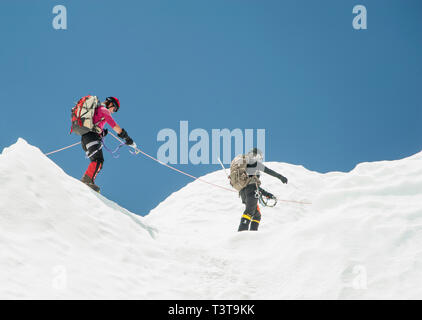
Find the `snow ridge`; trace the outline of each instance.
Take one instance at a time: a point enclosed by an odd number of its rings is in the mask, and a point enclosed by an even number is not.
[[[263,216],[259,232],[236,232],[244,208],[236,194],[195,181],[169,196],[145,217],[137,216],[95,192],[68,175],[38,149],[19,139],[17,143],[4,149],[0,157],[0,177],[2,184],[0,191],[0,299],[64,298],[198,299],[422,299],[422,164],[422,152],[401,160],[361,163],[349,173],[334,172],[325,174],[310,171],[301,166],[272,162],[265,164],[289,178],[289,185],[284,185],[272,177],[262,175],[263,187],[283,199],[310,201],[312,205],[281,202],[274,208],[262,208]],[[203,177],[207,181],[222,185],[228,180],[220,169]]]

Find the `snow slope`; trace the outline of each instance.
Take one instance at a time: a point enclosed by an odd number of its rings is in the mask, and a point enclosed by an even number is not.
[[[137,216],[91,190],[65,173],[38,149],[19,139],[15,145],[4,149],[0,159],[0,298],[57,298],[206,299],[373,299],[422,299],[422,153],[400,160],[360,164],[349,173],[337,172],[322,174],[284,163],[266,163],[269,167],[289,177],[289,185],[283,185],[277,180],[266,175],[262,176],[263,186],[283,200],[311,201],[312,205],[280,201],[276,208],[262,208],[263,217],[259,232],[236,233],[243,207],[237,194],[196,181],[174,193],[144,217]],[[227,179],[221,169],[201,178],[210,182],[225,186]]]

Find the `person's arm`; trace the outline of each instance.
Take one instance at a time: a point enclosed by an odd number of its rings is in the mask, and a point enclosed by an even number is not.
[[[126,144],[135,148],[136,148],[136,144],[134,142],[128,135],[126,131],[118,125],[112,117],[110,111],[103,107],[101,111],[103,112],[103,115],[106,121],[110,126],[118,135],[121,139],[124,139]]]
[[[266,197],[272,199],[276,198],[274,196],[274,195],[260,187],[258,187],[261,194]]]
[[[265,166],[263,172],[272,176],[279,179],[285,184],[287,184],[288,180],[287,178],[280,174]]]
[[[122,130],[122,128],[118,125],[117,124],[112,128],[118,135],[121,134]]]
[[[133,140],[129,137],[125,129],[121,128],[120,126],[116,124],[113,128],[113,130],[117,133],[120,138],[124,139],[127,145],[136,147],[136,145]]]

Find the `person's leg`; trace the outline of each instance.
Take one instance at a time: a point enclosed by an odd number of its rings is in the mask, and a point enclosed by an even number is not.
[[[241,218],[240,224],[238,230],[239,231],[244,231],[249,230],[249,228],[252,218],[252,216],[254,216],[256,210],[258,199],[255,192],[256,191],[256,187],[254,184],[250,184],[242,190],[241,191],[242,200],[245,205],[245,209]]]
[[[100,139],[99,135],[93,132],[90,132],[82,136],[82,146],[91,161],[84,175],[81,180],[83,182],[90,186],[90,187],[96,191],[98,191],[101,189],[95,185],[95,179],[103,166],[104,160],[102,149],[101,139]]]
[[[240,224],[238,230],[239,231],[245,231],[249,230],[249,226],[251,221],[251,216],[246,214],[243,214],[241,218]]]
[[[258,230],[261,219],[261,214],[259,206],[257,204],[256,209],[254,216],[252,218],[250,228],[251,231],[256,231]]]
[[[95,179],[102,168],[103,166],[103,161],[93,160],[95,161],[91,161],[85,173],[85,175],[89,177],[92,181],[94,184],[95,180]]]

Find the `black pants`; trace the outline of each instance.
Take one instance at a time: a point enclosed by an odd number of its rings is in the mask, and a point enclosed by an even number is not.
[[[81,141],[83,150],[85,151],[87,156],[89,157],[91,161],[104,162],[104,158],[103,156],[101,139],[100,135],[94,132],[89,132],[83,135],[82,134]]]
[[[241,190],[240,194],[242,201],[245,205],[245,209],[242,216],[238,231],[252,230],[254,231],[258,230],[259,225],[261,218],[261,214],[259,210],[258,203],[259,198],[258,197],[257,188],[256,184],[250,184]]]
[[[102,149],[102,144],[100,135],[94,132],[89,132],[85,134],[81,137],[82,147],[86,153],[87,157],[92,161],[86,170],[85,175],[89,177],[93,182],[103,166],[104,159]]]

